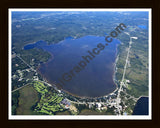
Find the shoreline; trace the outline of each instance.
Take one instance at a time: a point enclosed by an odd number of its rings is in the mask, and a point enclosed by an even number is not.
[[[149,96],[143,96],[143,95],[137,98],[137,102],[140,98],[145,97],[145,98],[149,98]]]
[[[115,93],[118,89],[118,85],[116,77],[117,69],[116,65],[119,59],[119,54],[117,54],[118,52],[118,46],[116,46],[116,56],[115,54],[116,58],[115,61],[113,65],[114,65],[114,72],[112,78],[113,76],[113,82],[115,83],[116,87],[112,92],[106,95],[102,96],[103,97],[107,97],[113,93]]]
[[[116,67],[117,69],[116,64],[118,60],[117,58],[119,58],[119,55],[116,54],[116,57],[114,65],[114,66],[113,81],[116,86],[116,88],[111,92],[105,95],[94,97],[80,96],[77,95],[70,92],[68,92],[68,91],[58,87],[57,85],[52,82],[49,82],[39,70],[39,69],[41,65],[39,65],[37,69],[36,69],[38,73],[42,76],[43,80],[48,83],[52,85],[49,87],[53,87],[55,90],[55,86],[57,88],[56,91],[61,90],[63,92],[68,94],[69,95],[73,96],[77,98],[84,99],[95,99],[105,97],[107,97],[113,93],[114,93],[118,90],[118,86],[116,81],[117,81],[115,77],[116,71]],[[47,62],[43,63],[44,64],[48,63],[50,61],[52,61],[50,60],[54,58],[50,58]]]

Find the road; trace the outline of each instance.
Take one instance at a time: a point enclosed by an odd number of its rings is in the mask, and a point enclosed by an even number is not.
[[[12,93],[30,84],[28,82],[27,84],[20,87],[10,92],[12,92]]]
[[[124,68],[122,79],[121,81],[119,90],[118,91],[117,98],[116,102],[117,100],[117,110],[119,114],[120,115],[121,115],[120,106],[119,108],[120,100],[121,100],[120,97],[120,93],[122,90],[122,86],[124,85],[124,81],[123,83],[126,71],[127,63],[128,63],[128,59],[129,55],[132,42],[132,37],[130,37],[131,36],[127,33],[125,34],[129,35],[130,38],[129,46],[127,55],[126,62]]]
[[[33,69],[28,63],[23,60],[20,56],[16,55],[19,59],[23,61],[29,68],[32,68],[30,69],[35,72],[37,71]]]
[[[27,65],[31,70],[37,73],[37,71],[35,70],[24,60],[22,58],[14,52],[14,55],[15,53],[17,58],[18,57],[22,62],[23,60],[23,63]],[[12,93],[28,85],[27,83],[26,85],[24,85],[16,89],[11,91]]]

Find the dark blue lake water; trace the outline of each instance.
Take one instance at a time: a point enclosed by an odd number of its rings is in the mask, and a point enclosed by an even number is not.
[[[24,49],[26,50],[34,48],[42,48],[42,49],[47,51],[53,55],[53,58],[51,59],[46,63],[41,65],[39,69],[40,72],[47,81],[51,83],[51,84],[55,82],[58,83],[62,83],[61,81],[63,80],[64,84],[62,85],[62,89],[70,93],[80,96],[93,97],[97,97],[105,95],[110,93],[115,90],[116,86],[113,80],[114,70],[114,65],[116,57],[116,50],[117,46],[120,42],[118,40],[114,39],[113,40],[108,46],[104,45],[106,44],[105,37],[91,36],[85,36],[85,37],[74,39],[71,37],[65,39],[57,44],[47,45],[47,43],[43,41],[39,41],[34,44],[30,44],[25,46]],[[83,62],[81,63],[84,67],[83,68],[78,64],[82,61],[86,61],[86,65],[85,67]],[[96,48],[96,53],[99,49],[99,54],[94,54],[92,50],[94,50],[92,49]],[[91,57],[86,59],[90,62],[88,62],[83,59],[82,56],[86,57],[87,55]],[[102,45],[98,46],[98,49],[97,46],[100,42],[102,44],[106,47],[102,51]],[[68,81],[65,81],[62,77],[65,73],[65,79],[72,79]],[[88,51],[94,55],[94,57],[90,55]]]
[[[137,102],[132,115],[148,115],[149,113],[149,101],[148,97],[141,97]]]

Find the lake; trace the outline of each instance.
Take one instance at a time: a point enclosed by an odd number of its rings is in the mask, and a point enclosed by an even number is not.
[[[44,50],[48,52],[52,55],[52,57],[48,62],[43,64],[39,67],[39,71],[44,78],[51,84],[55,83],[62,83],[62,79],[63,81],[63,85],[61,84],[61,88],[67,92],[68,92],[75,95],[83,97],[97,97],[106,95],[110,93],[116,89],[116,84],[115,84],[113,79],[115,68],[114,66],[116,58],[117,49],[117,45],[121,43],[117,39],[113,39],[113,41],[106,46],[105,43],[106,45],[105,37],[93,36],[85,36],[80,38],[76,39],[69,37],[60,42],[56,44],[47,45],[47,43],[43,41],[39,41],[33,44],[29,44],[25,46],[24,45],[24,50],[27,50],[35,48],[39,48]],[[86,66],[82,68],[82,67],[79,66],[79,63],[84,60],[81,56],[85,57],[89,55],[91,56],[91,54],[89,54],[89,50],[91,53],[94,48],[101,49],[103,48],[96,45],[100,43],[102,44],[106,47],[104,49],[99,51],[99,54],[95,55],[91,57],[93,58],[87,58],[89,62],[86,62]],[[67,79],[72,78],[68,81],[64,81],[62,78],[65,73],[66,75]],[[80,70],[76,67],[78,66],[81,68]]]
[[[137,102],[132,115],[148,115],[149,111],[149,98],[147,97],[141,97]]]

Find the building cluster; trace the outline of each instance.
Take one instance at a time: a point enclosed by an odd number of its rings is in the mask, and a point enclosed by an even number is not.
[[[63,99],[61,102],[61,104],[63,104],[64,105],[66,109],[70,109],[69,108],[71,104],[67,99]]]

